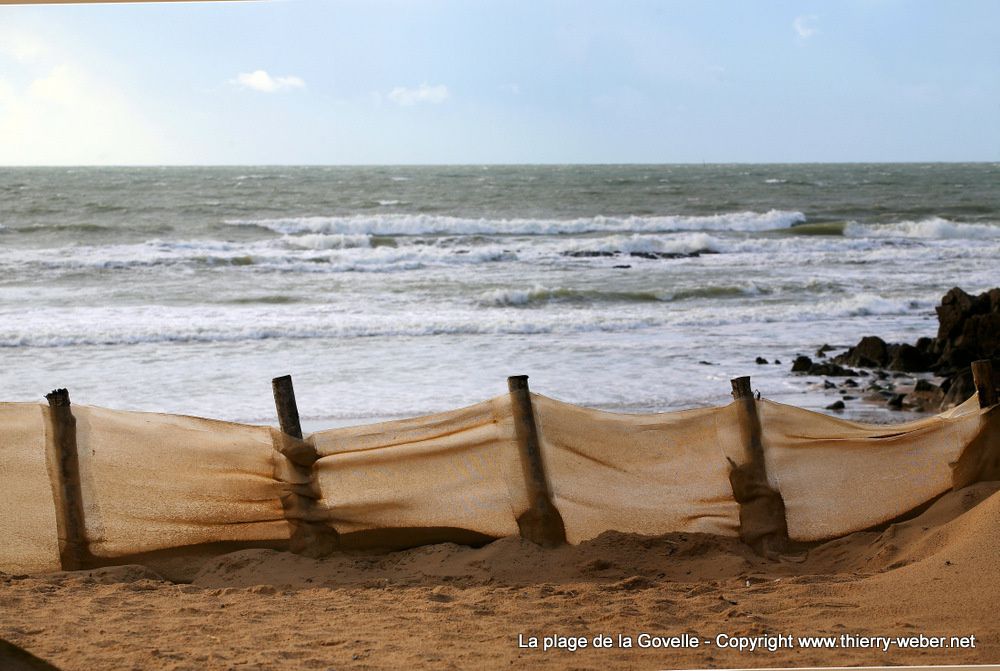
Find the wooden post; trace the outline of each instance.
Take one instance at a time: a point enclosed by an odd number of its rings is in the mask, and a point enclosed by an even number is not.
[[[272,387],[281,433],[273,435],[275,449],[288,458],[292,470],[296,475],[298,483],[290,487],[280,500],[292,530],[289,541],[289,548],[292,552],[311,557],[325,557],[339,547],[339,536],[336,530],[324,521],[315,518],[316,502],[321,496],[313,466],[319,457],[314,444],[304,441],[291,376],[286,375],[272,379]]]
[[[745,437],[749,461],[755,474],[760,475],[766,482],[763,447],[761,436],[761,426],[751,386],[751,378],[747,376],[731,379],[732,395],[735,400],[741,403],[741,421],[747,433]]]
[[[1000,407],[997,407],[998,400],[997,393],[998,380],[993,375],[993,366],[991,360],[978,360],[971,364],[973,380],[981,409],[993,408],[990,412],[985,413],[978,434],[967,445],[952,468],[953,491],[976,482],[995,481],[1000,479]]]
[[[63,570],[78,570],[87,566],[90,555],[86,533],[77,443],[76,422],[71,410],[69,395],[67,389],[57,389],[46,395],[49,406],[49,416],[57,486],[56,517],[59,542],[60,563]]]
[[[997,395],[997,386],[993,374],[992,361],[987,359],[974,361],[971,365],[974,384],[976,388],[979,400],[980,408],[987,408],[997,404],[998,400]]]
[[[555,547],[566,543],[564,523],[558,510],[553,504],[542,460],[537,431],[526,374],[507,377],[512,405],[512,412],[529,502],[529,509],[517,519],[522,537],[545,547]]]
[[[739,465],[730,460],[731,467],[729,477],[735,500],[740,504],[740,538],[759,554],[774,560],[789,547],[789,543],[784,503],[780,493],[771,488],[768,482],[762,439],[762,429],[756,402],[751,389],[750,377],[740,377],[731,380],[732,394],[739,407],[739,422],[746,452],[747,462]]]
[[[287,375],[272,379],[272,388],[280,426],[282,431],[291,436],[299,439],[303,438],[291,376]]]
[[[747,376],[731,379],[732,391],[733,398],[737,400],[748,397],[752,397],[751,382],[750,383],[751,378]]]

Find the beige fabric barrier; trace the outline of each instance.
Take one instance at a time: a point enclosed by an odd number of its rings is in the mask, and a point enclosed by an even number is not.
[[[738,462],[744,458],[736,418],[736,405],[649,415],[622,415],[581,408],[535,394],[531,395],[538,425],[542,452],[556,508],[561,512],[569,543],[579,543],[610,529],[651,535],[677,531],[737,536],[739,527],[739,509],[729,484],[727,455]]]
[[[517,517],[529,507],[515,436],[508,395],[458,410],[412,419],[314,433],[310,437],[321,457],[316,465],[322,497],[320,503],[339,534],[378,529],[407,529],[423,527],[460,528],[494,537],[518,534]]]
[[[0,408],[0,570],[8,572],[34,572],[58,570],[60,566],[54,498],[47,464],[45,406],[31,403],[1,403]]]
[[[518,534],[518,519],[529,507],[522,453],[518,446],[510,398],[507,394],[466,408],[419,418],[318,432],[306,437],[320,457],[311,468],[291,468],[274,429],[188,417],[73,406],[88,549],[99,563],[143,553],[222,542],[287,543],[293,528],[287,517],[297,515],[336,530],[340,537],[378,535],[412,543],[435,539],[492,538]],[[623,415],[581,408],[532,394],[541,457],[553,502],[563,518],[568,542],[578,543],[610,530],[640,533],[695,532],[738,536],[741,513],[729,481],[730,465],[747,461],[738,405],[647,415]],[[768,401],[758,402],[768,484],[783,496],[790,538],[802,541],[825,540],[882,523],[925,503],[952,487],[956,462],[979,449],[969,463],[994,463],[997,440],[983,440],[986,414],[974,398],[952,412],[894,427],[858,424]],[[56,473],[46,405],[8,403],[0,405],[0,571],[41,571],[59,568]],[[292,490],[306,502],[303,506],[281,505]],[[437,535],[406,534],[415,530],[437,530]]]
[[[108,410],[94,407],[72,406],[77,423],[77,438],[86,528],[92,554],[103,558],[213,542],[278,540],[290,537],[280,500],[283,484],[275,478],[275,458],[270,429],[191,417]]]
[[[904,424],[892,425],[859,424],[765,400],[758,404],[761,416],[768,481],[784,499],[790,539],[802,541],[825,540],[889,521],[952,488],[952,466],[980,430],[983,414],[975,397],[944,414]]]

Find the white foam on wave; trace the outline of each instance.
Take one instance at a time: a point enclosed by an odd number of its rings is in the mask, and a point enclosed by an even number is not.
[[[762,322],[796,324],[798,329],[809,330],[808,324],[874,316],[920,314],[929,311],[934,301],[903,300],[866,293],[844,297],[827,296],[807,303],[738,299],[724,303],[699,297],[681,304],[664,295],[661,299],[623,303],[611,311],[601,304],[541,310],[482,310],[483,305],[443,306],[437,311],[402,311],[387,308],[358,312],[345,311],[340,304],[245,304],[222,307],[218,305],[150,305],[81,307],[61,311],[55,320],[49,308],[17,309],[17,313],[0,311],[0,348],[131,345],[149,343],[238,342],[274,339],[301,339],[460,335],[618,333],[653,327],[694,325],[705,326]],[[552,291],[541,287],[525,290],[497,291],[492,298],[502,305],[521,305],[532,300],[533,295]]]
[[[499,288],[485,292],[478,297],[477,304],[484,306],[496,307],[517,306],[525,305],[534,300],[546,298],[552,295],[552,291],[537,284],[533,289],[515,289]]]
[[[695,233],[683,233],[666,237],[634,234],[630,236],[615,235],[598,239],[576,240],[565,246],[566,252],[619,252],[627,254],[634,253],[688,254],[705,251],[720,252],[724,244],[714,236],[701,232]]]
[[[859,294],[836,300],[820,306],[819,310],[810,309],[806,310],[807,315],[838,317],[850,317],[884,315],[900,315],[909,313],[919,309],[929,307],[920,301],[911,299],[891,299],[872,294]]]
[[[351,235],[347,234],[330,234],[317,233],[295,236],[287,235],[282,238],[283,243],[292,248],[321,250],[334,249],[363,248],[371,247],[371,236],[364,234]]]
[[[478,296],[475,303],[483,307],[521,307],[526,305],[556,302],[570,302],[595,306],[611,302],[621,304],[644,304],[679,301],[710,301],[718,299],[737,298],[770,294],[772,290],[750,282],[742,285],[709,285],[680,288],[670,291],[651,289],[624,289],[582,287],[576,288],[561,287],[551,288],[537,284],[530,289],[504,287],[488,290]]]
[[[884,224],[870,225],[851,222],[845,227],[844,235],[848,237],[861,238],[904,238],[927,239],[958,239],[989,240],[1000,239],[1000,225],[953,222],[942,218],[936,217],[917,221],[904,221]]]
[[[740,323],[816,323],[834,320],[878,316],[900,316],[930,310],[933,300],[921,300],[886,298],[872,293],[860,293],[855,295],[839,297],[833,296],[817,297],[807,302],[747,303],[724,307],[717,304],[709,307],[691,309],[679,319],[678,323],[690,325],[718,325]]]
[[[6,319],[0,312],[0,348],[133,345],[155,343],[221,343],[279,339],[367,338],[372,337],[418,337],[448,335],[532,334],[628,331],[653,325],[656,320],[642,315],[618,315],[599,310],[577,310],[570,316],[563,313],[543,312],[524,313],[515,319],[503,311],[491,316],[473,308],[413,313],[349,313],[319,305],[280,305],[220,306],[127,306],[78,308],[71,310],[72,321],[52,321],[45,310],[25,311],[18,320]]]
[[[517,253],[495,245],[486,245],[461,249],[414,245],[402,247],[376,247],[357,253],[353,250],[331,251],[326,264],[319,266],[312,264],[314,270],[340,272],[387,272],[431,267],[450,266],[463,266],[517,260]]]
[[[494,244],[458,246],[453,245],[417,244],[398,246],[373,246],[370,236],[314,234],[251,242],[233,242],[212,240],[162,241],[116,245],[64,247],[56,249],[0,250],[0,272],[7,268],[29,265],[55,270],[148,268],[162,266],[188,267],[211,266],[231,266],[290,272],[316,273],[327,272],[389,272],[439,266],[462,266],[518,259],[515,252]]]
[[[935,263],[954,258],[993,259],[1000,245],[1000,227],[935,222],[919,227],[921,234],[953,235],[953,238],[929,238],[925,241],[889,235],[904,235],[900,226],[868,227],[864,236],[737,236],[699,231],[683,231],[672,233],[591,234],[584,236],[526,236],[518,239],[495,236],[394,236],[383,240],[369,233],[308,233],[245,241],[203,239],[181,240],[156,239],[141,243],[67,246],[52,248],[0,248],[0,273],[30,273],[36,269],[59,272],[93,269],[121,270],[162,267],[190,270],[207,267],[232,267],[235,272],[337,273],[344,272],[395,272],[510,262],[546,266],[602,266],[620,261],[602,258],[578,258],[590,256],[719,253],[688,260],[649,259],[635,261],[645,267],[653,264],[756,265],[766,262],[794,267],[804,263],[826,265]],[[981,240],[978,245],[967,244],[969,238]],[[867,235],[870,229],[881,235]]]
[[[467,218],[435,215],[409,214],[292,217],[267,219],[227,220],[230,225],[262,227],[286,235],[313,233],[336,234],[413,235],[417,234],[454,235],[552,235],[602,232],[633,233],[649,233],[679,231],[733,231],[750,232],[786,228],[806,221],[805,214],[795,211],[771,210],[763,213],[748,211],[701,216],[638,216],[616,217],[600,216],[571,219],[507,219]]]

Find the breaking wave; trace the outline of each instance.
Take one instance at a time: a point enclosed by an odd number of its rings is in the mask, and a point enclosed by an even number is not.
[[[476,298],[476,304],[485,307],[516,307],[538,305],[552,303],[576,303],[583,304],[606,303],[646,303],[669,302],[699,299],[714,299],[751,296],[770,293],[770,291],[751,284],[746,286],[711,286],[680,289],[673,291],[613,291],[593,289],[565,288],[551,288],[536,286],[530,289],[521,289],[499,288],[485,292]]]
[[[620,233],[647,233],[681,231],[734,231],[751,232],[787,228],[806,221],[805,214],[797,211],[770,210],[762,213],[748,211],[702,216],[642,216],[612,217],[600,216],[572,219],[508,219],[466,218],[435,215],[403,214],[293,217],[268,219],[226,220],[227,224],[238,226],[255,226],[287,235],[310,233],[355,235],[361,234],[388,235],[559,235],[605,232]]]
[[[946,219],[936,217],[917,221],[910,221],[873,225],[868,225],[851,222],[844,227],[844,235],[848,237],[889,238],[992,240],[1000,239],[1000,226],[992,224],[952,222]]]

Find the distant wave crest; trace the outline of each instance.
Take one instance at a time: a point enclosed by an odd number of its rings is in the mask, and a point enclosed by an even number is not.
[[[848,237],[938,239],[969,239],[989,240],[1000,239],[1000,226],[992,224],[954,222],[937,217],[916,221],[905,221],[875,225],[867,225],[854,222],[848,223],[844,230],[844,235]]]
[[[673,291],[620,291],[578,288],[549,288],[538,285],[530,289],[518,288],[499,288],[485,292],[477,298],[476,303],[484,307],[518,307],[545,304],[557,302],[589,304],[600,303],[649,303],[751,296],[765,294],[771,292],[752,284],[744,286],[710,286],[680,289]]]
[[[736,231],[751,232],[787,228],[807,220],[803,212],[772,209],[763,213],[747,211],[700,216],[632,216],[620,217],[600,216],[570,219],[545,219],[523,218],[508,219],[468,218],[435,215],[403,214],[293,217],[283,218],[226,220],[229,225],[261,227],[286,235],[294,235],[311,233],[353,235],[552,235],[606,232],[631,233],[647,233],[681,231]]]

